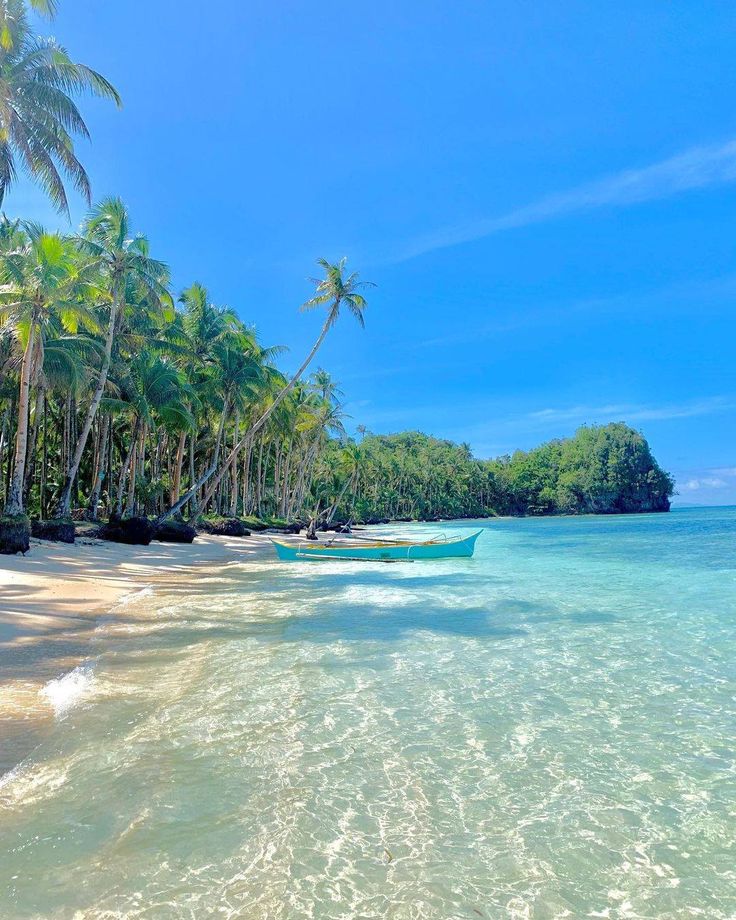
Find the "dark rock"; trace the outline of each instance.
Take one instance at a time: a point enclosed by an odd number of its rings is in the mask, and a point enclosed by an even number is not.
[[[285,535],[290,534],[299,534],[305,525],[302,523],[295,522],[278,526],[274,526],[267,528],[268,533]]]
[[[191,544],[195,538],[197,532],[194,527],[180,520],[171,519],[158,524],[155,529],[154,539],[162,542],[181,543]]]
[[[265,522],[252,518],[248,518],[246,522],[244,522],[245,526],[249,528],[253,532],[260,532],[265,531],[269,529],[269,525]]]
[[[49,520],[33,520],[31,524],[31,532],[33,537],[44,540],[72,544],[75,542],[75,526],[73,521],[66,519],[51,519]]]
[[[0,554],[12,555],[19,552],[25,554],[30,548],[31,525],[28,517],[23,515],[0,517]]]
[[[216,517],[214,518],[204,518],[198,523],[199,529],[209,534],[216,535],[239,537],[250,536],[251,532],[246,526],[243,521],[238,518],[232,517]]]
[[[131,517],[117,520],[112,519],[101,527],[98,534],[101,539],[131,545],[149,545],[154,536],[155,530],[154,524],[146,517]]]

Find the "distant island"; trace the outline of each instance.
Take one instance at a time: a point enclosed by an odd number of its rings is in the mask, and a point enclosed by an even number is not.
[[[475,460],[469,447],[416,432],[366,437],[360,445],[364,457],[363,472],[353,506],[341,505],[340,515],[361,521],[476,517],[502,515],[609,514],[669,511],[675,482],[657,463],[644,436],[621,422],[603,426],[581,427],[572,438],[553,440],[527,452],[522,451],[492,460]]]

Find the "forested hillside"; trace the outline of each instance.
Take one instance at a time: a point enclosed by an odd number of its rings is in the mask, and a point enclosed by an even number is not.
[[[616,423],[601,427],[582,427],[573,438],[552,441],[526,453],[521,451],[493,460],[474,459],[467,445],[458,445],[415,432],[384,436],[368,435],[357,448],[360,459],[354,499],[345,498],[338,509],[340,516],[364,520],[407,518],[424,519],[492,515],[623,513],[668,510],[673,488],[672,479],[659,467],[642,435],[623,424]],[[331,456],[339,455],[338,445],[332,445]],[[332,461],[327,455],[324,462],[325,473]]]

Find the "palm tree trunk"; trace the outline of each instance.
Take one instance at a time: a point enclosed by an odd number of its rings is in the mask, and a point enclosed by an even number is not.
[[[255,509],[256,515],[260,517],[262,513],[262,492],[261,488],[262,484],[262,472],[264,443],[262,438],[261,440],[256,468],[255,483]]]
[[[286,456],[280,504],[279,513],[282,518],[287,519],[288,509],[289,484],[291,472],[291,466],[293,451],[293,440],[290,438],[286,451]]]
[[[84,424],[77,440],[73,456],[68,468],[63,488],[55,512],[55,518],[67,518],[70,513],[72,490],[89,434],[103,394],[111,362],[112,349],[121,299],[117,295],[112,301],[108,326],[105,343],[105,350],[96,387],[86,414]]]
[[[181,431],[179,437],[175,459],[170,500],[172,505],[178,501],[180,492],[184,457],[186,441],[186,431]]]
[[[134,513],[135,488],[137,473],[137,467],[139,452],[139,439],[135,438],[132,445],[132,457],[129,467],[128,480],[128,487],[127,498],[125,506],[125,515],[129,516]]]
[[[43,404],[44,394],[43,386],[37,386],[33,415],[30,434],[28,441],[28,446],[25,471],[24,476],[24,506],[27,506],[29,494],[34,476],[35,468],[35,457],[36,445]]]
[[[251,453],[251,443],[249,442],[243,458],[242,479],[242,503],[244,515],[249,513],[250,509],[250,491],[249,487],[250,477]]]
[[[43,440],[42,463],[40,490],[40,505],[41,517],[45,518],[47,510],[47,503],[46,499],[47,495],[48,467],[48,439],[49,435],[48,424],[48,403],[46,394],[44,391],[43,408]]]
[[[136,418],[130,438],[129,447],[119,474],[116,502],[115,516],[119,518],[122,517],[123,500],[125,488],[125,482],[131,464],[136,443],[139,424],[139,420]]]
[[[93,521],[97,520],[100,494],[106,472],[107,444],[111,418],[109,414],[105,414],[103,418],[100,439],[100,447],[98,453],[98,460],[94,472],[93,484],[88,506],[88,516]]]
[[[0,479],[2,479],[5,466],[5,462],[4,457],[6,446],[8,442],[8,430],[10,413],[10,409],[6,408],[3,414],[2,426],[0,429]],[[8,449],[8,466],[10,466],[10,452]]]
[[[237,443],[228,456],[221,471],[210,485],[207,495],[212,495],[226,469],[242,448],[248,439],[253,437],[261,430],[278,406],[293,388],[309,365],[321,346],[333,322],[333,310],[331,310],[315,343],[300,367],[278,394],[271,405]],[[167,519],[179,511],[195,492],[207,483],[215,473],[217,467],[210,465],[200,478],[183,497],[158,519],[157,524]]]
[[[325,521],[327,525],[331,524],[337,509],[348,489],[353,481],[353,475],[351,474],[346,480],[342,488],[335,501],[326,514]]]
[[[237,515],[239,494],[238,479],[238,466],[237,457],[234,457],[231,466],[231,491],[230,514],[233,517]],[[234,446],[237,442],[239,437],[240,421],[240,412],[236,409],[233,438]]]
[[[14,463],[13,472],[7,502],[5,508],[5,514],[11,516],[21,515],[24,511],[23,492],[28,436],[32,359],[35,342],[36,327],[35,320],[32,320],[29,331],[28,340],[23,356],[21,368],[18,407],[18,420],[16,433]]]

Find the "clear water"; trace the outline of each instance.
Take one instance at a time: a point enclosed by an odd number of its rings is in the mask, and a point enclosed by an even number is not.
[[[653,516],[489,522],[473,560],[393,565],[340,563],[280,564],[272,559],[224,568],[131,603],[99,628],[95,661],[50,689],[58,715],[52,735],[0,788],[0,916],[4,918],[392,918],[709,918],[736,917],[736,509],[709,509]]]

